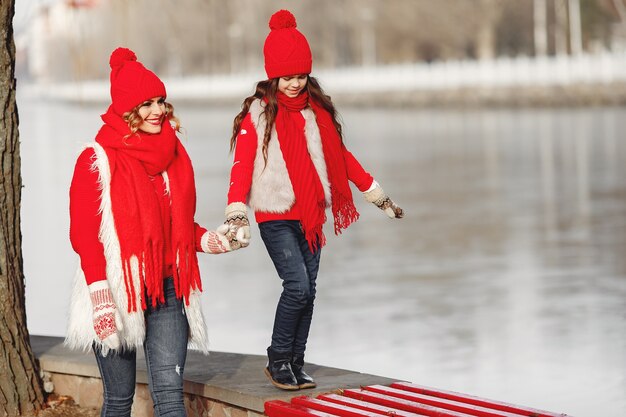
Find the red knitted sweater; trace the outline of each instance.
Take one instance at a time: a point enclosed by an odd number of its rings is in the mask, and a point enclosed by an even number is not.
[[[230,185],[228,195],[228,204],[235,202],[247,203],[247,199],[252,183],[252,178],[258,143],[258,137],[249,112],[241,123],[240,131],[246,131],[246,135],[238,134],[234,155],[234,162],[231,170]],[[362,192],[367,191],[374,181],[373,177],[365,170],[354,156],[343,146],[343,155],[345,160],[348,178]],[[282,213],[255,212],[255,218],[258,223],[274,220],[300,220],[297,200],[289,211]],[[301,114],[298,120],[298,128],[304,129],[305,123],[305,118]]]
[[[104,248],[98,237],[102,217],[99,212],[101,192],[98,188],[98,172],[91,169],[95,152],[91,147],[83,151],[77,160],[70,188],[70,240],[73,248],[80,256],[81,266],[86,278],[87,284],[106,279],[106,262],[104,254]],[[165,192],[165,185],[162,175],[152,177],[152,183],[156,194],[162,196],[160,207],[163,224],[164,241],[167,245],[164,251],[164,266],[163,277],[171,276],[174,262],[171,248],[169,244],[171,231],[170,214],[170,201]],[[196,251],[202,252],[200,239],[207,230],[195,223]]]

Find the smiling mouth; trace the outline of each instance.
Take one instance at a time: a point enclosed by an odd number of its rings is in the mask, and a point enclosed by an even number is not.
[[[157,118],[159,119],[145,119],[144,121],[148,123],[149,124],[156,126],[161,124],[161,118]]]

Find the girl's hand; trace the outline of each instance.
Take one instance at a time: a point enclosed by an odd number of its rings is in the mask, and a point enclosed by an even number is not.
[[[374,188],[369,191],[363,192],[364,196],[367,201],[372,203],[380,209],[384,211],[387,216],[391,218],[396,218],[401,219],[404,215],[403,210],[390,199],[385,193],[378,183],[374,181]]]
[[[226,217],[225,224],[229,226],[229,231],[226,236],[228,237],[230,243],[233,248],[233,250],[248,246],[251,238],[250,229],[250,224],[247,215],[247,209],[245,204],[240,202],[230,203],[226,208],[225,213]]]

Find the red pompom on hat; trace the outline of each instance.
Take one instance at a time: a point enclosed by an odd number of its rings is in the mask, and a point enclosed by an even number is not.
[[[265,41],[264,47],[265,69],[269,79],[290,75],[303,74],[310,74],[312,66],[312,54],[307,40],[303,34],[296,29],[297,25],[296,20],[293,14],[287,10],[280,10],[272,15],[269,22],[269,26],[271,30]]]
[[[111,69],[110,80],[111,86],[110,91],[111,93],[112,105],[114,112],[121,116],[143,102],[155,97],[166,97],[166,90],[162,81],[151,71],[147,69],[138,61],[134,52],[129,49],[120,47],[114,50],[111,55],[109,62]]]

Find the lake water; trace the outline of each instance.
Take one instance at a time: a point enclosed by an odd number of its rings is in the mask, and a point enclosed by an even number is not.
[[[392,221],[354,192],[361,218],[339,238],[330,237],[322,255],[315,314],[307,354],[310,362],[371,373],[577,416],[623,417],[626,413],[626,161],[626,110],[621,108],[566,109],[443,110],[342,108],[348,146],[406,213],[404,220]],[[23,183],[22,225],[28,321],[31,334],[64,335],[71,283],[78,260],[68,241],[68,189],[76,156],[97,131],[104,106],[81,106],[23,98],[19,104]],[[205,292],[203,303],[213,350],[263,354],[269,341],[280,284],[254,224],[251,247],[225,256],[200,255]],[[227,153],[231,122],[239,106],[211,107],[183,105],[176,107],[188,134],[183,140],[195,165],[198,193],[197,221],[210,228],[222,223],[231,158]]]

